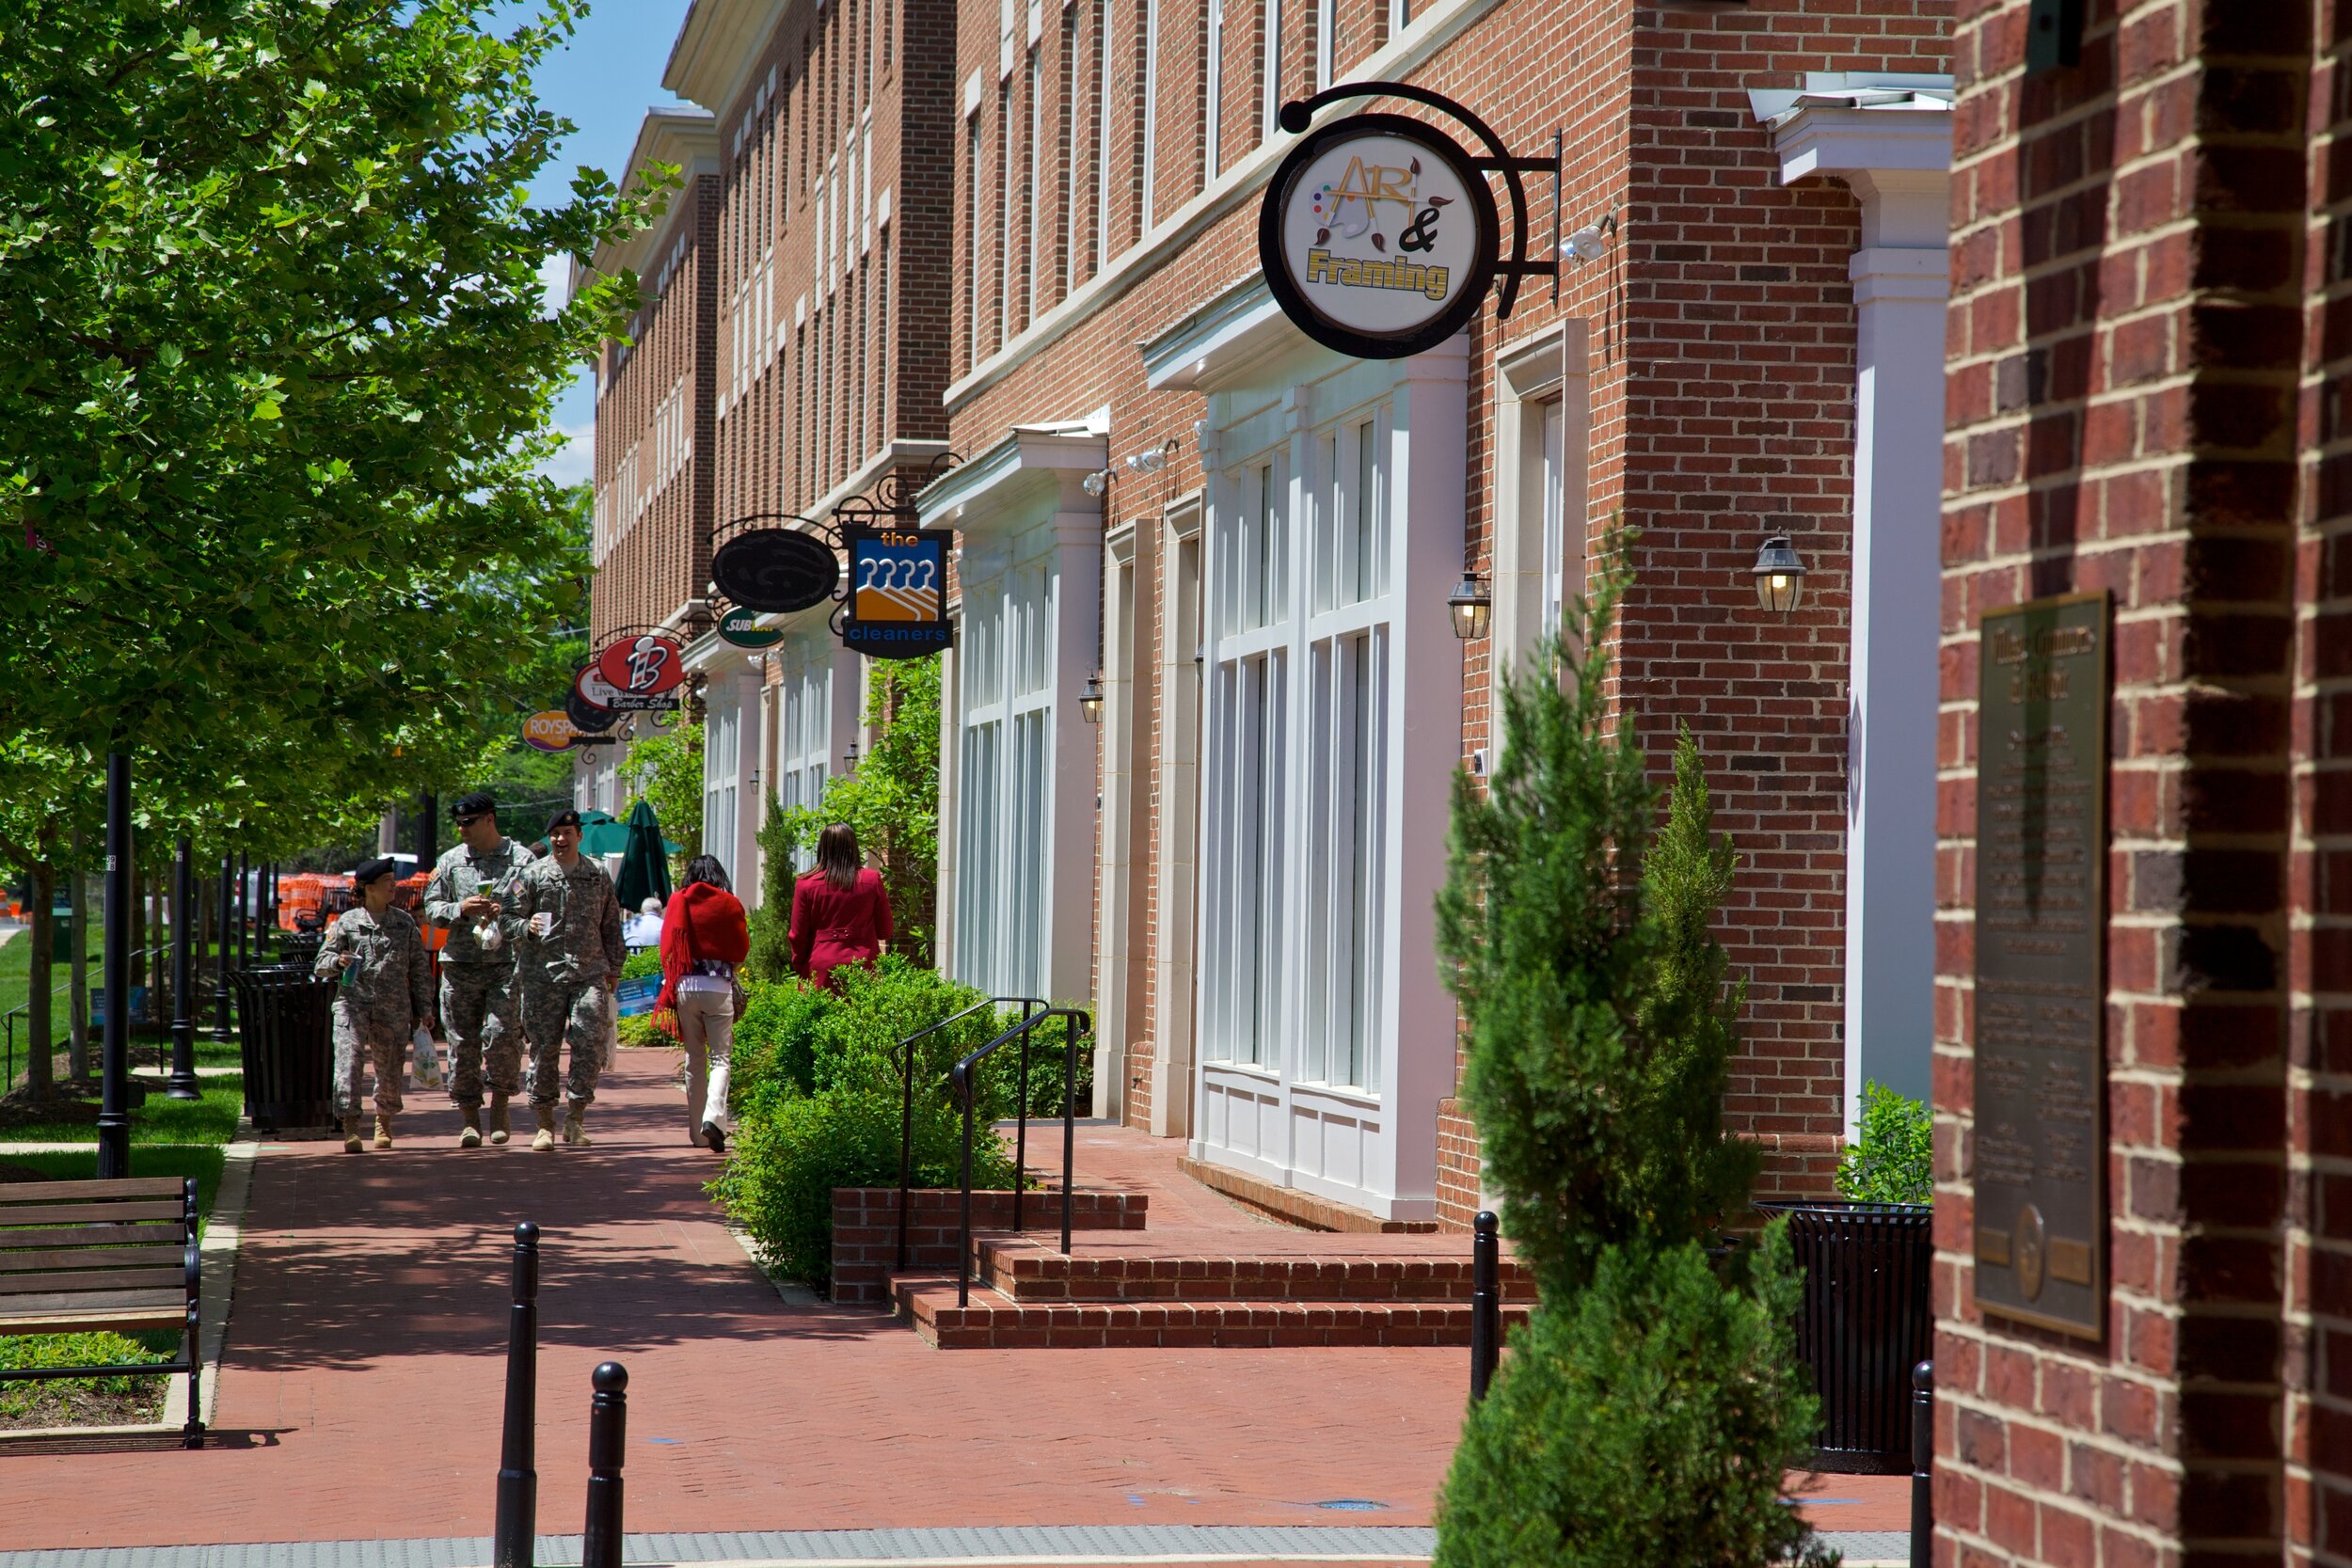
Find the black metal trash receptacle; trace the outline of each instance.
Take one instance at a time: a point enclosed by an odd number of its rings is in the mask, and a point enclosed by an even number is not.
[[[308,966],[270,965],[234,972],[240,1026],[246,1114],[259,1132],[333,1127],[337,1122],[332,1085],[332,1010],[336,983],[313,978]]]
[[[307,972],[313,966],[324,942],[325,933],[278,930],[275,934],[278,965],[299,967]]]
[[[1768,1214],[1787,1214],[1794,1260],[1805,1272],[1797,1332],[1799,1354],[1812,1373],[1822,1408],[1817,1465],[1824,1471],[1855,1474],[1908,1474],[1911,1463],[1912,1370],[1931,1354],[1931,1206],[1820,1201],[1808,1203],[1769,1202],[1756,1205]]]

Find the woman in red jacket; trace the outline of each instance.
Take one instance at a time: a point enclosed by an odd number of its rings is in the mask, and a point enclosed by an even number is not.
[[[729,890],[725,870],[714,857],[696,856],[686,866],[686,881],[664,910],[660,946],[664,982],[655,1008],[675,1008],[688,1066],[687,1104],[689,1137],[721,1153],[725,1149],[724,1123],[730,1071],[737,966],[747,957],[749,941],[745,909]]]
[[[845,964],[871,965],[894,932],[887,895],[879,873],[864,867],[855,830],[844,822],[824,828],[818,840],[816,867],[796,882],[789,927],[794,973],[819,987],[832,989],[832,972]]]

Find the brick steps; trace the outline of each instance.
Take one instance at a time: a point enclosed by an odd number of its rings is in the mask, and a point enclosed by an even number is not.
[[[941,1349],[1082,1348],[1258,1348],[1309,1346],[1468,1346],[1471,1333],[1469,1303],[1270,1301],[1098,1301],[1025,1304],[976,1282],[967,1307],[957,1307],[955,1281],[950,1277],[907,1275],[892,1280],[898,1312],[926,1341]],[[1509,1307],[1502,1313],[1505,1327],[1525,1319],[1525,1307]]]
[[[1467,1305],[1473,1291],[1472,1262],[1468,1256],[1406,1257],[1352,1252],[1343,1242],[1311,1255],[1252,1255],[1198,1252],[1177,1243],[1165,1256],[1134,1250],[1112,1252],[1082,1241],[1071,1258],[1059,1254],[1056,1242],[1026,1235],[982,1235],[974,1239],[976,1280],[1018,1304],[1077,1302],[1281,1302],[1363,1305]],[[1533,1276],[1515,1259],[1502,1261],[1501,1279],[1504,1302],[1533,1302],[1535,1293]]]

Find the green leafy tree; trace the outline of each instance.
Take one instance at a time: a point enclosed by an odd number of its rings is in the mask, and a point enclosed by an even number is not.
[[[789,824],[784,808],[772,790],[765,797],[765,816],[756,837],[761,854],[761,903],[749,916],[750,947],[745,969],[752,978],[772,983],[791,976],[789,917],[800,840]]]
[[[704,793],[702,726],[698,720],[637,739],[617,768],[621,781],[632,792],[631,807],[622,811],[624,820],[637,798],[651,805],[665,838],[680,846],[673,877],[682,874],[683,861],[701,853]]]
[[[1932,1202],[1932,1119],[1927,1104],[1872,1081],[1865,1083],[1858,1138],[1844,1149],[1835,1178],[1839,1194],[1854,1202],[1925,1204]]]

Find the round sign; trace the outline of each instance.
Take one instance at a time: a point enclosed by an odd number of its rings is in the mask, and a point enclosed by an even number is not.
[[[585,733],[600,733],[612,727],[618,716],[612,710],[583,698],[576,689],[566,698],[565,712],[576,730]]]
[[[787,529],[759,529],[737,534],[719,546],[712,559],[711,577],[722,594],[735,604],[755,611],[789,613],[806,610],[834,595],[839,582],[839,564],[833,549],[818,537]]]
[[[544,752],[561,752],[570,749],[577,732],[567,713],[556,710],[547,710],[531,715],[524,722],[523,737],[528,745]]]
[[[625,696],[650,696],[670,691],[681,684],[685,674],[680,645],[675,640],[653,632],[621,638],[597,655],[596,671]]]
[[[1261,208],[1260,255],[1270,291],[1285,314],[1311,338],[1341,353],[1366,358],[1398,358],[1426,351],[1464,329],[1481,308],[1496,271],[1501,228],[1492,192],[1455,142],[1423,122],[1394,115],[1366,114],[1332,122],[1303,136],[1277,169]]]
[[[740,606],[726,610],[720,617],[716,628],[722,640],[733,645],[749,649],[762,649],[773,646],[783,641],[784,633],[780,628],[763,627],[757,625],[757,612]]]

